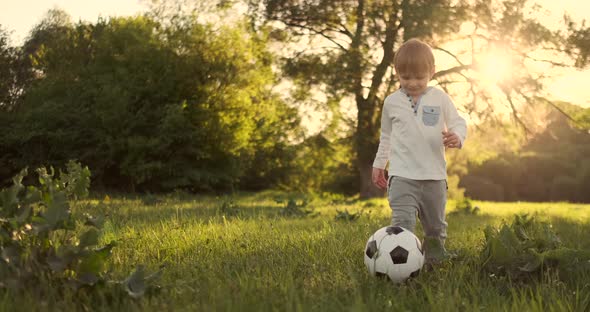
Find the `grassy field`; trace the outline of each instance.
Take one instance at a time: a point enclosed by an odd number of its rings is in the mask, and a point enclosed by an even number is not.
[[[550,222],[566,247],[590,250],[590,205],[559,203],[506,203],[474,202],[481,210],[477,215],[452,213],[448,216],[449,236],[447,247],[460,255],[457,259],[439,266],[402,285],[394,285],[387,281],[369,276],[363,263],[363,254],[366,241],[373,232],[390,222],[390,212],[385,199],[365,201],[339,197],[310,198],[307,204],[297,201],[300,209],[288,210],[287,194],[265,192],[229,197],[200,197],[179,193],[172,196],[115,197],[75,202],[74,212],[109,213],[102,240],[105,244],[115,239],[120,242],[113,252],[112,267],[114,275],[123,278],[139,264],[145,264],[148,271],[156,271],[161,264],[167,264],[158,283],[162,287],[158,293],[138,299],[95,296],[91,299],[83,293],[52,294],[39,298],[32,294],[22,297],[0,296],[0,310],[12,311],[47,310],[69,311],[74,309],[143,311],[375,311],[583,311],[590,309],[590,275],[581,275],[565,281],[550,272],[534,281],[518,282],[488,274],[481,270],[479,258],[483,242],[483,229],[488,225],[499,225],[503,220],[510,221],[515,214],[528,213]],[[363,214],[355,221],[336,220],[337,210]],[[313,214],[303,217],[288,213],[313,208]],[[448,212],[454,211],[455,202],[449,201]]]

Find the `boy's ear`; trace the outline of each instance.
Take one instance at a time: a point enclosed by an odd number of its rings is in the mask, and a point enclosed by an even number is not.
[[[435,67],[436,66],[433,66],[431,72],[431,77],[434,76],[435,72],[436,72]]]

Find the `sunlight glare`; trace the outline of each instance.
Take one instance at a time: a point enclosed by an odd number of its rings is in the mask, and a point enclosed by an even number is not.
[[[497,85],[509,81],[512,75],[512,63],[509,54],[500,49],[494,49],[482,55],[479,59],[477,69],[479,79],[484,85],[491,86]]]

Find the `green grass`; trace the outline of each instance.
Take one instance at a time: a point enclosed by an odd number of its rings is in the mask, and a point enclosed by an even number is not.
[[[478,215],[453,214],[448,217],[449,229],[448,248],[459,253],[459,258],[436,268],[403,285],[394,285],[387,281],[368,276],[363,261],[365,242],[373,232],[390,222],[390,211],[385,199],[366,201],[330,197],[312,199],[305,208],[314,208],[316,216],[303,218],[284,216],[281,212],[287,202],[278,203],[275,199],[285,194],[264,192],[236,196],[230,206],[230,199],[182,194],[136,198],[114,197],[109,200],[102,199],[81,201],[75,204],[75,213],[109,213],[102,242],[120,241],[111,258],[113,274],[121,280],[141,262],[152,272],[162,264],[167,264],[159,283],[162,287],[158,294],[136,300],[83,293],[58,294],[48,289],[43,295],[31,293],[16,297],[0,294],[0,310],[58,310],[193,311],[377,311],[384,310],[407,311],[587,311],[590,307],[590,273],[566,281],[558,279],[555,272],[549,272],[530,282],[516,282],[500,276],[491,276],[480,270],[478,255],[482,248],[483,230],[488,224],[497,225],[518,213],[530,213],[550,222],[567,247],[590,249],[590,205],[559,203],[507,203],[473,202],[481,209]],[[355,222],[335,221],[336,210],[354,212],[362,211],[361,217]],[[448,205],[450,213],[455,204],[452,200]]]

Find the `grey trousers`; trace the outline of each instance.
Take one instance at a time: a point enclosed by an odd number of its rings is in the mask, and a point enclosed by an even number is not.
[[[425,235],[425,239],[437,239],[443,246],[447,235],[447,224],[445,221],[445,209],[447,197],[447,184],[446,180],[414,180],[396,176],[390,176],[388,183],[388,196],[389,204],[392,210],[392,225],[403,227],[415,233],[416,219],[416,215],[420,219]]]

